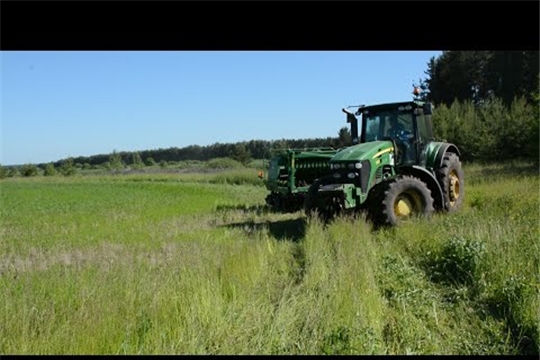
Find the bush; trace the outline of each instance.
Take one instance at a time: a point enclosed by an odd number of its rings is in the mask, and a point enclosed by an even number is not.
[[[494,285],[490,295],[484,302],[492,315],[505,321],[512,337],[520,349],[520,354],[531,355],[539,355],[540,336],[538,323],[526,316],[523,311],[527,308],[526,303],[532,298],[536,296],[535,289],[536,284],[529,283],[524,276],[519,275],[506,278],[502,283]]]
[[[134,152],[132,155],[132,160],[131,167],[135,169],[140,169],[144,167],[144,164],[140,155],[139,152]]]
[[[152,166],[156,165],[156,163],[154,159],[150,157],[148,157],[145,162],[146,165],[148,166]]]
[[[75,167],[73,157],[72,159],[71,157],[67,159],[62,163],[60,171],[65,176],[72,176],[76,174],[77,172],[77,168]]]
[[[229,158],[216,158],[210,160],[206,162],[205,166],[208,168],[215,169],[226,169],[243,168],[244,166],[239,162],[233,159]]]
[[[25,177],[36,176],[38,175],[38,169],[36,165],[34,164],[24,164],[20,169],[20,174]]]
[[[466,239],[462,237],[452,237],[448,242],[444,244],[441,250],[436,252],[428,252],[422,262],[428,274],[433,281],[456,285],[471,284],[479,277],[486,251],[483,243]]]
[[[124,164],[122,160],[121,154],[115,151],[113,151],[113,153],[109,155],[109,159],[110,169],[113,170],[120,170],[124,168]]]
[[[54,176],[56,173],[56,171],[53,163],[49,163],[45,166],[44,175],[47,176]]]
[[[476,159],[491,160],[511,159],[517,157],[526,157],[538,159],[539,127],[538,112],[522,98],[516,98],[509,108],[499,99],[494,99],[477,106],[470,101],[456,101],[449,107],[443,105],[437,106],[433,116],[434,132],[437,139],[444,140],[456,145],[460,148],[463,160],[472,160]]]
[[[7,170],[6,177],[15,177],[19,175],[19,171],[17,167],[11,167]]]

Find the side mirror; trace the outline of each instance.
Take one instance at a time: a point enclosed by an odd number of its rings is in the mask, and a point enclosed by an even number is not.
[[[433,109],[434,107],[431,103],[427,103],[423,105],[424,114],[427,115],[431,115],[433,113]]]
[[[359,134],[358,133],[358,118],[351,112],[346,109],[342,109],[343,112],[346,113],[347,117],[347,123],[351,123],[351,136],[353,143],[354,144],[358,143]]]
[[[358,119],[351,113],[347,113],[347,123],[352,123],[350,124],[357,123],[358,121]]]

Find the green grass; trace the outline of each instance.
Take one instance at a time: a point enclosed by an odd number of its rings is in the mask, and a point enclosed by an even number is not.
[[[0,354],[538,354],[539,343],[540,276],[539,185],[538,169],[528,164],[518,163],[507,165],[466,165],[466,202],[459,213],[418,220],[397,229],[374,230],[363,218],[341,218],[326,226],[314,220],[307,221],[302,213],[282,214],[267,212],[263,205],[266,192],[252,168],[205,174],[127,174],[66,177],[8,178],[0,182]]]

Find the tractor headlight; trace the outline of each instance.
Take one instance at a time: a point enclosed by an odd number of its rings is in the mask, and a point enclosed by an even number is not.
[[[357,163],[355,163],[354,166],[356,169],[360,169],[362,168],[362,164],[359,162]]]
[[[356,174],[352,172],[350,173],[348,173],[347,176],[349,179],[354,179],[356,176]]]
[[[340,164],[336,164],[338,163],[334,164],[331,164],[331,169],[337,170],[340,169]]]
[[[341,178],[341,174],[339,173],[334,173],[333,176],[336,180],[337,179]]]

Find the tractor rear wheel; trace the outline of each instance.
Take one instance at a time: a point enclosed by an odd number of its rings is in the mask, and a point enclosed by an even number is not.
[[[459,158],[455,153],[448,153],[444,155],[442,165],[437,171],[437,179],[439,182],[443,191],[444,205],[444,209],[449,212],[453,212],[459,209],[463,203],[464,195],[464,175]]]
[[[398,226],[402,223],[415,217],[424,216],[429,216],[434,212],[433,201],[430,190],[424,182],[417,178],[407,176],[403,176],[389,182],[386,187],[382,192],[382,201],[379,219],[382,225]]]

